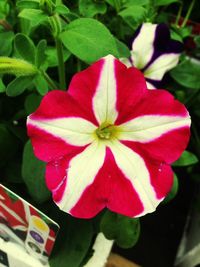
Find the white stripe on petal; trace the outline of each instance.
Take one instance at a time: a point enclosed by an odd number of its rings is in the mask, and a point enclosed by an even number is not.
[[[179,58],[179,54],[171,53],[162,55],[159,57],[154,61],[152,63],[144,72],[145,79],[146,78],[148,78],[156,80],[162,80],[163,77],[166,72],[170,70],[178,64]]]
[[[66,171],[67,181],[66,187],[64,192],[62,200],[57,204],[63,211],[69,212],[76,204],[79,200],[84,191],[89,185],[93,183],[98,172],[103,165],[105,157],[105,145],[101,142],[95,141],[90,145],[81,153],[74,157],[69,163],[69,167]]]
[[[173,130],[186,126],[190,126],[191,122],[190,117],[173,116],[159,115],[145,115],[136,118],[125,123],[119,126],[120,127],[119,134],[119,139],[122,140],[141,142],[143,143],[152,141],[153,140],[170,131]]]
[[[127,58],[122,58],[118,59],[124,64],[127,66],[125,67],[129,67],[127,68],[134,66],[130,63],[132,62]]]
[[[151,83],[146,81],[147,88],[151,90],[152,90],[157,88]]]
[[[93,100],[93,105],[94,113],[99,124],[106,122],[112,123],[116,120],[118,113],[116,109],[116,94],[117,94],[115,71],[115,59],[113,56],[109,55],[104,58],[104,63],[101,71],[97,88]]]
[[[150,60],[154,52],[153,41],[154,43],[156,29],[157,25],[155,24],[148,23],[144,23],[142,26],[138,35],[135,39],[132,44],[131,59],[132,57],[133,64],[136,68],[141,69],[145,67]]]
[[[61,139],[69,144],[77,146],[82,146],[86,145],[90,143],[94,140],[94,132],[97,127],[93,124],[85,119],[72,117],[68,118],[47,119],[39,120],[31,119],[29,116],[27,122],[30,125],[34,126],[56,137]]]
[[[156,194],[153,187],[151,186],[149,172],[143,159],[140,155],[136,153],[126,146],[122,144],[118,141],[113,141],[109,146],[114,156],[116,163],[127,179],[131,182],[139,197],[144,207],[144,210],[142,214],[144,213],[153,212],[161,200],[157,200]],[[141,217],[141,214],[137,215]]]

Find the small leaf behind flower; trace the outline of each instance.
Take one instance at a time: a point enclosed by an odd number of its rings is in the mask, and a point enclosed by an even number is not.
[[[188,151],[184,151],[179,159],[173,163],[173,166],[177,167],[182,166],[187,166],[195,164],[198,162],[198,159],[195,154],[192,153]]]
[[[143,7],[139,5],[133,5],[125,9],[120,12],[119,13],[119,14],[126,23],[133,29],[135,29],[139,24],[143,22],[147,13],[147,10]]]
[[[123,248],[129,248],[133,246],[137,243],[140,233],[140,223],[138,218],[131,218],[115,213],[112,212],[108,210],[104,215],[101,222],[100,227],[101,230],[104,234],[107,239],[114,240],[117,244],[119,246]]]
[[[31,196],[37,203],[41,203],[49,199],[50,195],[50,193],[45,184],[44,176],[45,174],[45,168],[46,164],[43,162],[37,159],[33,153],[33,149],[30,141],[28,141],[25,146],[24,149],[23,155],[22,172],[22,176],[25,183]]]
[[[178,178],[174,172],[174,178],[173,185],[170,191],[163,201],[162,204],[166,204],[172,200],[177,194],[179,186],[179,183]]]
[[[199,77],[200,71],[200,64],[190,60],[185,60],[174,68],[175,69],[171,70],[170,74],[176,82],[177,82],[183,86],[186,87],[194,89],[200,89],[200,81]]]

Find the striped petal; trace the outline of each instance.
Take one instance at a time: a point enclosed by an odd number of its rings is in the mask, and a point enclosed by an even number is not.
[[[82,152],[76,156],[72,158],[66,166],[65,175],[58,186],[53,190],[53,196],[54,200],[60,208],[66,212],[71,213],[73,208],[77,203],[88,186],[93,183],[97,174],[99,170],[102,166],[104,162],[105,156],[105,145],[99,142],[95,142],[90,145]],[[99,211],[98,207],[97,207],[96,213],[100,212]],[[46,176],[47,180],[50,177]]]
[[[137,35],[132,44],[131,58],[134,66],[138,68],[139,69],[143,69],[148,63],[152,57],[154,52],[154,45],[153,47],[156,31],[156,29],[157,25],[155,24],[147,23],[143,23]]]
[[[97,127],[90,122],[81,118],[70,118],[48,119],[32,119],[30,116],[27,121],[28,125],[45,132],[67,143],[68,144],[76,146],[84,146],[90,143],[94,140],[94,134],[93,134],[96,128]]]
[[[57,159],[73,151],[77,151],[77,146],[85,146],[94,140],[93,134],[97,126],[95,126],[91,120],[95,121],[91,115],[86,111],[73,99],[65,92],[55,90],[47,94],[43,99],[38,109],[28,117],[27,122],[28,134],[31,139],[36,156],[40,159],[47,162]]]
[[[145,78],[154,79],[152,80],[161,81],[165,73],[173,68],[178,64],[179,58],[180,55],[178,54],[173,53],[169,54],[166,54],[162,55],[159,57],[148,66],[149,67],[145,69],[144,74]]]
[[[119,139],[123,141],[130,141],[134,143],[134,147],[139,147],[148,154],[151,158],[162,162],[171,163],[178,159],[178,158],[186,147],[189,139],[190,133],[189,127],[191,123],[190,117],[184,105],[179,102],[168,92],[161,90],[148,90],[146,96],[127,117],[125,122],[119,122]]]
[[[137,142],[146,143],[150,142],[171,131],[180,129],[181,128],[185,127],[189,127],[191,123],[191,121],[189,117],[174,116],[146,115],[145,116],[141,116],[127,122],[121,125],[120,126],[120,130],[119,139],[122,140],[133,141]]]
[[[135,205],[139,205],[140,209],[137,210],[137,213],[134,212],[135,207],[130,208],[124,215],[133,217],[145,215],[147,213],[153,212],[169,191],[171,187],[172,183],[173,177],[171,170],[167,169],[167,173],[170,174],[168,178],[169,182],[165,178],[165,184],[162,185],[160,182],[158,165],[154,163],[149,162],[149,165],[147,165],[143,157],[128,147],[117,141],[109,145],[110,148],[114,156],[115,161],[123,176],[125,180],[128,179],[132,187],[137,194],[138,198],[138,201],[135,201]],[[108,206],[111,210],[119,212],[117,205],[116,206],[117,201],[111,202]],[[166,176],[166,169],[163,168],[162,176]],[[157,190],[157,184],[161,185],[162,189]],[[131,199],[134,195],[127,196]],[[157,183],[152,183],[154,179]]]

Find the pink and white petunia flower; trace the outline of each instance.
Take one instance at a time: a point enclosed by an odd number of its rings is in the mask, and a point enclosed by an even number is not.
[[[121,61],[129,67],[134,66],[142,71],[146,79],[148,89],[154,89],[159,87],[160,83],[164,76],[166,72],[170,70],[175,67],[178,63],[180,55],[182,51],[183,46],[181,42],[170,39],[170,32],[168,27],[163,23],[159,24],[143,23],[138,29],[135,33],[132,44],[131,53],[131,58],[122,58]]]
[[[60,209],[76,217],[83,218],[91,218],[106,207],[112,211],[131,217],[141,216],[149,212],[153,212],[169,191],[173,182],[173,173],[169,164],[178,159],[188,143],[189,135],[190,118],[186,108],[169,93],[163,90],[147,90],[146,84],[143,74],[134,67],[128,68],[118,60],[110,55],[101,59],[85,70],[74,76],[67,92],[57,90],[49,92],[43,99],[38,109],[27,118],[28,134],[31,138],[35,154],[39,159],[47,162],[46,173],[46,182],[48,187],[52,192],[54,200]]]

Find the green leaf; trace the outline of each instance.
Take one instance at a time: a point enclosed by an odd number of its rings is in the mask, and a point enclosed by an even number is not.
[[[11,82],[9,83],[6,89],[6,94],[9,96],[14,97],[19,95],[23,93],[30,85],[32,83],[33,77],[29,76],[21,76],[16,78]]]
[[[117,245],[123,248],[129,248],[135,245],[138,240],[140,233],[140,223],[138,218],[130,218],[116,213],[110,212],[112,211],[107,210],[103,217],[101,221],[100,229],[104,234],[107,239],[114,240],[116,241]]]
[[[47,57],[48,66],[51,67],[59,66],[58,65],[58,61],[57,52],[55,47],[48,46],[46,50],[45,49],[45,53]],[[67,61],[71,54],[71,52],[67,49],[64,46],[63,51],[64,62],[66,62]]]
[[[147,14],[147,10],[143,7],[138,5],[132,5],[132,6],[127,8],[120,12],[119,13],[119,14],[123,19],[131,28],[135,29],[138,25],[144,21]]]
[[[30,141],[28,141],[25,146],[24,149],[23,155],[22,172],[22,176],[25,183],[31,196],[37,203],[41,203],[46,201],[50,198],[50,193],[45,184],[44,176],[45,174],[45,168],[46,164],[43,162],[37,159],[33,153],[33,149]]]
[[[200,81],[199,77],[200,71],[200,67],[199,63],[195,63],[195,62],[190,60],[186,60],[181,63],[182,64],[177,65],[174,69],[170,71],[170,73],[174,80],[183,86],[188,88],[195,89],[200,89]]]
[[[130,51],[128,47],[122,42],[120,41],[116,38],[117,39],[115,39],[119,55],[119,58],[125,57],[126,58],[130,57]]]
[[[163,201],[162,204],[166,204],[172,200],[177,194],[179,186],[179,183],[178,178],[174,172],[174,176],[173,185],[170,191]]]
[[[20,0],[22,1],[17,1],[17,4],[16,4],[18,8],[25,9],[23,8],[32,9],[39,9],[39,1],[35,0]]]
[[[42,98],[41,96],[36,94],[37,93],[33,93],[27,96],[24,104],[27,115],[31,114],[32,113],[38,108]]]
[[[79,10],[82,15],[86,17],[93,17],[97,14],[105,14],[107,9],[107,7],[105,3],[101,2],[94,2],[94,0],[79,0]]]
[[[177,34],[182,40],[181,41],[186,38],[190,36],[192,32],[192,27],[190,26],[181,27],[177,27],[177,25],[172,24],[171,26],[173,31],[172,32],[173,35]]]
[[[61,5],[57,5],[55,9],[55,12],[61,15],[65,15],[70,13],[70,11],[68,7],[62,4]]]
[[[42,10],[34,9],[23,9],[19,14],[18,16],[21,18],[23,18],[29,20],[31,22],[31,26],[33,27],[38,26],[46,20],[48,19],[48,15],[43,12]]]
[[[115,0],[106,0],[107,3],[113,7],[115,7]]]
[[[45,64],[46,63],[47,57],[45,53],[47,45],[47,44],[46,40],[40,40],[40,41],[37,46],[36,51],[36,66],[39,68]]]
[[[17,151],[19,147],[19,144],[15,137],[14,137],[3,123],[1,123],[0,126],[0,152],[1,150],[0,157],[0,167],[6,163],[6,161],[11,160],[13,156],[14,156]]]
[[[118,53],[115,40],[111,33],[109,31],[103,24],[96,20],[87,18],[83,18],[79,19],[76,19],[66,26],[66,30],[62,33],[61,33],[60,37],[63,43],[70,51],[72,53],[79,58],[84,61],[88,63],[92,63],[100,58],[109,54],[113,54],[114,56],[118,57]]]
[[[0,35],[0,56],[9,56],[11,54],[13,47],[13,43],[14,33],[10,31],[8,32],[1,32]]]
[[[195,164],[198,162],[198,159],[195,154],[192,153],[188,151],[184,151],[181,156],[177,161],[173,163],[173,166],[179,167],[180,166],[187,166]]]
[[[180,0],[154,0],[154,6],[166,6],[176,2],[182,3],[181,2]]]
[[[14,43],[15,41],[15,47],[20,56],[25,60],[33,64],[35,64],[35,58],[36,52],[34,44],[32,40],[27,36],[23,34],[19,33],[15,36],[15,38]]]
[[[1,78],[0,81],[0,93],[5,92],[6,87],[5,86]]]
[[[200,36],[196,36],[195,35],[194,40],[198,48],[200,48]]]
[[[5,19],[7,15],[8,15],[10,10],[10,6],[8,2],[7,1],[3,1],[1,0],[0,3],[0,19]]]
[[[61,228],[60,229],[58,236],[56,240],[55,246],[49,262],[51,267],[67,267],[65,266],[74,267],[80,267],[83,260],[92,244],[93,231],[91,222],[87,220],[80,220],[67,216],[66,213],[60,211],[56,220],[59,224]]]
[[[43,96],[44,95],[48,92],[48,84],[44,78],[41,74],[38,74],[34,79],[34,81],[33,81],[37,91]]]
[[[149,4],[149,0],[123,0],[122,3],[124,8],[125,8],[135,5],[140,5],[141,6]]]

